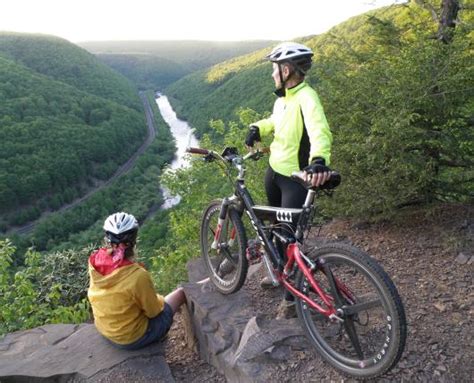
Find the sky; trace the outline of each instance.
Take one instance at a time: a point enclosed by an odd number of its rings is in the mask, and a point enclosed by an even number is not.
[[[50,0],[1,0],[0,11],[0,31],[7,31],[49,34],[64,38],[74,43],[87,41],[110,40],[203,40],[234,41],[264,39],[279,40],[286,40],[325,32],[331,27],[351,17],[369,10],[394,3],[395,0],[220,0]]]

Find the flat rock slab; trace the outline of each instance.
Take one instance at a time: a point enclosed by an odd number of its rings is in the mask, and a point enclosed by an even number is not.
[[[188,283],[183,286],[188,300],[188,308],[193,330],[198,342],[198,349],[201,359],[216,367],[220,373],[224,375],[229,382],[268,382],[273,380],[278,374],[279,367],[292,351],[310,348],[297,319],[285,320],[269,319],[250,306],[250,292],[243,288],[239,291],[230,295],[223,295],[217,291],[211,282],[203,284]],[[188,265],[191,280],[201,279],[206,276],[198,272],[204,270],[200,259],[194,259]],[[249,278],[256,271],[252,268],[249,272]]]
[[[156,343],[141,350],[131,351],[116,349],[97,332],[93,324],[72,325],[68,324],[58,324],[39,327],[34,329],[7,334],[0,342],[0,379],[1,383],[16,382],[110,382],[114,381],[155,382],[174,382],[171,372],[165,360],[165,342]]]

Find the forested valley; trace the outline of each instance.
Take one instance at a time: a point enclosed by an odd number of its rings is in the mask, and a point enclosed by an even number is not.
[[[196,52],[183,49],[178,56],[160,55],[147,45],[139,52],[117,46],[82,44],[84,48],[100,54],[98,58],[58,38],[0,34],[0,146],[0,232],[30,220],[75,198],[99,180],[108,178],[139,146],[147,132],[137,88],[164,91],[180,117],[197,129],[203,147],[220,150],[226,145],[245,151],[243,143],[249,124],[270,114],[274,100],[270,66],[264,59],[271,41],[231,55],[222,52],[196,64]],[[323,220],[343,216],[362,221],[389,220],[416,206],[428,213],[435,207],[450,204],[472,205],[474,196],[474,72],[472,64],[473,11],[462,5],[457,14],[455,26],[444,27],[440,24],[441,2],[429,0],[391,6],[349,19],[324,34],[299,39],[315,51],[315,62],[307,80],[318,91],[334,136],[332,167],[343,175],[343,182],[332,198],[321,199],[320,214]],[[201,212],[209,201],[231,191],[231,187],[215,166],[194,160],[189,168],[170,173],[163,172],[163,166],[172,159],[174,148],[170,134],[154,103],[157,138],[134,169],[81,205],[61,214],[51,214],[39,222],[30,236],[9,235],[0,241],[0,333],[49,323],[80,322],[89,317],[89,306],[85,299],[87,256],[101,241],[101,224],[107,215],[121,209],[134,214],[143,223],[139,238],[139,256],[153,274],[157,288],[165,294],[186,278],[185,263],[199,254],[199,229]],[[247,180],[258,203],[265,203],[262,180],[266,159],[249,165]],[[149,209],[161,203],[160,182],[182,198],[179,206],[148,216]],[[123,75],[104,66],[105,62]]]
[[[215,64],[270,46],[274,42],[262,40],[262,41],[227,42],[205,41],[104,41],[84,42],[79,45],[86,49],[108,65],[134,82],[139,89],[150,89],[161,90],[183,77],[198,70],[210,67]]]

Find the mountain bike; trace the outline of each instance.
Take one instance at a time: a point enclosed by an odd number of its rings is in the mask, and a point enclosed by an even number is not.
[[[201,253],[209,273],[210,279],[221,293],[230,294],[240,289],[245,281],[249,265],[262,260],[274,285],[281,285],[296,297],[296,309],[299,320],[309,341],[326,361],[342,373],[357,378],[372,378],[384,374],[396,365],[403,352],[406,336],[406,321],[403,304],[395,286],[387,274],[373,258],[355,247],[341,243],[323,244],[303,253],[303,246],[314,217],[316,196],[331,192],[340,182],[340,174],[332,172],[330,180],[317,189],[305,181],[303,172],[293,174],[292,179],[304,185],[308,191],[302,208],[294,209],[256,205],[245,183],[245,160],[259,160],[263,154],[262,150],[253,151],[243,156],[239,155],[236,149],[227,147],[222,154],[202,148],[188,148],[186,152],[203,155],[207,162],[218,161],[235,188],[233,195],[210,203],[203,213],[200,233]],[[242,218],[244,213],[248,216],[257,236],[255,240],[248,240]],[[285,254],[280,254],[278,247],[286,249]]]

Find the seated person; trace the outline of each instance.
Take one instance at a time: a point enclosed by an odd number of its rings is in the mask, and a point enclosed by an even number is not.
[[[129,350],[135,350],[162,339],[168,332],[173,321],[173,315],[185,301],[185,296],[182,288],[177,289],[164,297],[156,293],[151,277],[142,265],[134,261],[135,247],[138,230],[138,223],[134,216],[126,213],[121,212],[110,215],[104,222],[105,237],[107,246],[93,252],[89,259],[89,267],[90,285],[88,291],[88,298],[92,307],[95,325],[98,331],[116,347]]]

